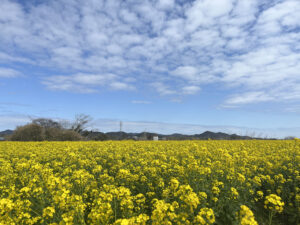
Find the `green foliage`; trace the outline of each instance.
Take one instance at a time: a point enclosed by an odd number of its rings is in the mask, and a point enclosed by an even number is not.
[[[12,141],[75,141],[82,140],[82,136],[78,133],[72,130],[66,130],[54,127],[44,127],[40,125],[34,123],[23,126],[20,127],[19,126],[11,136],[10,139]]]
[[[44,128],[39,125],[35,124],[29,124],[27,125],[18,127],[15,131],[10,138],[10,140],[15,141],[42,141],[45,139],[43,129]]]

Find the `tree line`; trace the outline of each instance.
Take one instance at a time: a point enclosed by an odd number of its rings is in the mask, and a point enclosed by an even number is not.
[[[93,135],[93,132],[85,130],[87,126],[92,120],[90,116],[83,114],[75,115],[75,119],[72,121],[56,121],[52,119],[46,118],[41,118],[31,119],[30,123],[23,126],[18,126],[13,133],[6,139],[13,141],[69,141],[92,140],[106,140],[104,134],[100,132],[97,132],[97,135]]]

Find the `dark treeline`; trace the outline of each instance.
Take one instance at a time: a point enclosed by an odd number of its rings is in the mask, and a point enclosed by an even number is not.
[[[82,114],[76,116],[73,122],[68,121],[55,121],[51,119],[45,118],[32,119],[30,123],[23,126],[18,127],[10,134],[6,135],[5,139],[13,141],[75,141],[84,140],[84,136],[82,134],[85,130],[86,125],[90,122],[91,118],[89,116]]]
[[[113,140],[206,140],[210,139],[215,140],[240,140],[261,139],[253,136],[242,136],[234,134],[228,134],[220,132],[213,132],[207,131],[200,134],[189,135],[179,134],[175,133],[175,134],[166,135],[155,133],[145,132],[137,133],[115,132],[109,132],[105,133],[86,129],[92,120],[93,119],[89,116],[81,114],[76,116],[73,121],[57,121],[46,118],[42,118],[32,119],[30,123],[23,126],[17,127],[14,131],[8,130],[0,133],[0,140],[21,141],[87,141],[92,140],[96,141]]]

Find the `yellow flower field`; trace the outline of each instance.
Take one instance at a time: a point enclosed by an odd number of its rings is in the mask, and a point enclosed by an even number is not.
[[[0,142],[0,224],[57,224],[61,225],[78,224],[149,224],[161,225],[172,224],[300,224],[300,141],[268,141],[253,140],[249,141],[168,141],[154,142],[150,141],[138,142],[133,141],[83,142]]]

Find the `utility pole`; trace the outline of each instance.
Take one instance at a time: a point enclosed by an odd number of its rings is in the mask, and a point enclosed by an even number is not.
[[[123,124],[123,123],[124,122],[120,121],[120,132],[122,132]]]

